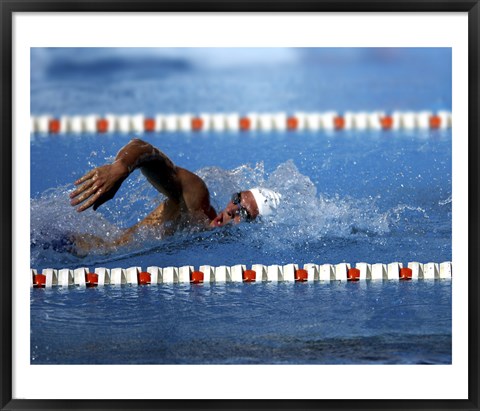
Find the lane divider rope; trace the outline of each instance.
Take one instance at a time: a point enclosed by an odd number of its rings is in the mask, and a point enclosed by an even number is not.
[[[298,112],[290,114],[284,113],[251,113],[243,115],[236,113],[170,114],[159,114],[150,117],[143,114],[127,115],[106,114],[101,116],[94,114],[83,116],[54,116],[47,114],[31,117],[30,130],[32,134],[53,134],[110,133],[114,132],[127,133],[191,132],[212,131],[218,132],[229,131],[237,132],[260,131],[264,132],[275,131],[317,131],[324,130],[328,131],[351,130],[382,130],[447,129],[452,127],[452,114],[448,111],[422,111],[418,112],[408,111],[387,113],[383,111],[367,112],[350,112],[338,113],[333,111],[318,113],[308,113]]]
[[[427,263],[411,262],[405,268],[401,262],[394,262],[387,264],[380,263],[372,264],[361,262],[352,267],[350,263],[330,264],[305,264],[303,268],[299,268],[298,264],[276,265],[269,265],[253,264],[251,268],[247,269],[246,265],[222,266],[201,265],[196,271],[194,266],[168,267],[149,266],[144,272],[141,267],[117,268],[110,269],[102,267],[96,269],[92,272],[86,266],[74,269],[59,269],[47,268],[38,273],[36,269],[30,269],[30,288],[74,287],[97,287],[111,285],[115,286],[130,285],[134,286],[147,285],[186,283],[201,284],[215,283],[286,282],[311,282],[391,280],[399,281],[418,280],[436,280],[452,278],[452,263],[448,261],[440,263],[431,262]]]

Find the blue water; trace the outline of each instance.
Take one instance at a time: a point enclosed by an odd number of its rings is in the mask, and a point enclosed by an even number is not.
[[[207,286],[108,287],[101,289],[67,290],[33,290],[32,295],[32,332],[31,347],[32,363],[96,364],[127,363],[150,364],[206,363],[223,364],[294,363],[337,364],[394,363],[413,364],[449,363],[451,359],[451,336],[449,332],[451,320],[450,282],[370,283],[260,284],[234,284]]]
[[[442,261],[451,260],[451,133],[436,132],[424,137],[415,134],[385,133],[377,134],[345,132],[330,136],[302,133],[275,135],[182,136],[178,135],[145,136],[145,140],[161,147],[177,164],[188,167],[204,178],[210,188],[214,206],[220,210],[234,191],[264,183],[281,192],[285,198],[275,218],[262,224],[257,223],[204,232],[183,231],[171,238],[157,239],[139,239],[136,243],[111,255],[100,253],[81,258],[57,250],[56,242],[67,232],[86,232],[103,236],[117,232],[117,226],[128,227],[143,218],[162,198],[145,180],[139,171],[133,174],[114,200],[99,209],[79,214],[69,205],[67,191],[72,189],[72,182],[91,166],[100,164],[129,140],[124,136],[84,136],[74,139],[63,137],[32,142],[32,179],[41,178],[38,197],[32,202],[32,266],[85,265],[128,266],[204,264],[223,265],[262,263],[318,262],[324,263],[341,262]],[[63,159],[45,168],[42,159],[48,155]],[[218,142],[226,139],[235,151],[225,151]],[[278,148],[265,156],[270,143]],[[54,190],[46,188],[53,184]]]
[[[437,131],[245,133],[186,133],[146,134],[140,137],[160,148],[177,164],[196,172],[207,182],[215,208],[222,209],[232,192],[262,184],[281,192],[284,199],[274,219],[209,231],[183,230],[166,239],[140,234],[134,243],[108,254],[100,250],[82,258],[65,251],[64,237],[75,231],[110,237],[143,218],[162,198],[137,171],[126,181],[114,199],[97,210],[77,214],[69,204],[68,197],[73,181],[91,168],[112,160],[117,152],[132,137],[118,134],[99,135],[31,136],[31,268],[156,266],[313,263],[419,261],[451,261],[452,163],[451,154],[452,130]],[[263,284],[192,287],[185,286],[32,291],[31,363],[451,363],[451,282],[346,284]],[[451,109],[451,51],[447,49],[373,49],[337,50],[287,49],[280,59],[277,51],[249,65],[228,63],[232,50],[207,51],[201,56],[188,50],[169,52],[142,50],[132,58],[125,50],[32,49],[32,68],[31,114],[143,113],[309,111]]]

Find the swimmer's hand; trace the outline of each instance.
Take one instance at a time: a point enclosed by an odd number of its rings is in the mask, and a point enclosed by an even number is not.
[[[74,183],[78,188],[70,194],[71,203],[72,207],[81,204],[77,209],[78,212],[82,212],[92,206],[94,210],[107,201],[113,198],[123,182],[129,175],[128,167],[118,160],[113,163],[98,167],[92,170],[76,181]]]

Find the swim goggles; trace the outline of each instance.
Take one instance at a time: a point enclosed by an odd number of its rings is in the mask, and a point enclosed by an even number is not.
[[[241,192],[237,192],[232,195],[231,200],[233,204],[238,206],[238,210],[237,212],[238,214],[241,218],[242,219],[246,221],[252,221],[253,217],[251,216],[246,208],[240,204],[241,202]]]

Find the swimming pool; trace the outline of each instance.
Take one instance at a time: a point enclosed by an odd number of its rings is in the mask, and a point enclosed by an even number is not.
[[[216,210],[223,208],[232,192],[262,184],[281,192],[284,199],[274,219],[207,231],[185,229],[168,238],[138,237],[133,243],[108,255],[99,251],[81,258],[65,251],[64,237],[73,231],[110,236],[142,219],[162,198],[137,171],[123,185],[114,200],[94,211],[77,214],[67,200],[73,181],[89,169],[109,161],[132,136],[116,132],[103,134],[31,135],[31,267],[40,270],[47,268],[108,267],[230,266],[237,265],[370,263],[451,261],[451,220],[452,198],[451,130],[372,130],[312,131],[188,132],[146,133],[138,136],[163,150],[176,164],[194,171],[206,181]],[[132,286],[85,289],[32,289],[31,296],[31,363],[451,363],[451,281],[442,281],[330,283],[288,283]],[[273,70],[269,63],[234,68],[203,66],[192,56],[161,58],[150,53],[134,61],[122,53],[82,54],[96,58],[79,60],[71,50],[57,50],[42,72],[32,75],[32,114],[65,115],[116,112],[120,113],[249,112],[345,110],[449,110],[451,106],[450,50],[358,50],[353,55],[340,51],[297,50],[298,58]],[[427,74],[425,67],[439,68]]]

